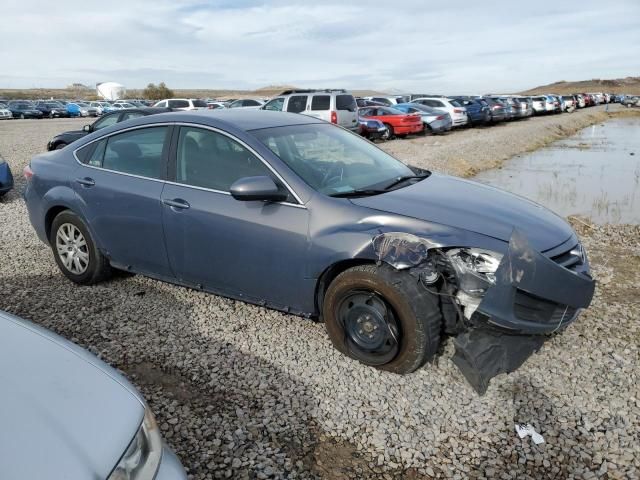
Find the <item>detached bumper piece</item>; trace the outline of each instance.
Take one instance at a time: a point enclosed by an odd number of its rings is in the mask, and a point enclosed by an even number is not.
[[[511,372],[520,367],[529,356],[540,348],[549,335],[564,328],[576,319],[580,310],[589,306],[594,293],[595,283],[589,274],[589,265],[581,248],[568,252],[579,260],[569,264],[565,259],[551,259],[532,249],[522,234],[514,229],[508,249],[497,269],[495,285],[489,288],[472,316],[469,328],[454,339],[456,351],[452,359],[475,390],[481,395],[485,393],[491,379],[498,374]]]
[[[478,394],[482,395],[486,393],[491,379],[500,373],[510,373],[516,370],[528,359],[531,354],[540,349],[545,340],[544,336],[522,336],[506,335],[488,330],[476,329],[458,335],[454,340],[455,352],[451,359]]]

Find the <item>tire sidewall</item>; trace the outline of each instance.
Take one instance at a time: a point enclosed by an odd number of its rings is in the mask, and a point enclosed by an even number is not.
[[[388,266],[384,265],[375,269],[346,271],[334,280],[328,289],[323,302],[323,317],[327,331],[336,349],[348,356],[352,357],[346,339],[344,331],[336,314],[341,302],[350,291],[361,289],[373,291],[382,297],[393,310],[395,318],[401,332],[401,336],[398,355],[387,364],[375,366],[377,368],[397,373],[408,373],[420,367],[437,352],[429,346],[434,344],[428,337],[426,326],[420,317],[420,309],[433,308],[440,315],[437,305],[426,301],[428,294],[416,299],[412,291],[401,291],[396,285],[406,285],[407,272],[399,272]]]
[[[57,215],[52,223],[49,241],[53,252],[56,263],[63,274],[72,281],[79,284],[88,284],[92,283],[97,274],[100,253],[98,251],[91,235],[84,221],[76,214],[70,210],[66,210]],[[75,274],[67,269],[62,262],[56,248],[56,238],[59,227],[67,223],[74,225],[83,235],[87,244],[87,248],[89,255],[89,264],[86,270],[81,274]]]

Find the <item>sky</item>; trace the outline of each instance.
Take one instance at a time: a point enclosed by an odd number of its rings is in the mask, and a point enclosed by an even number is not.
[[[422,0],[384,1],[314,0],[107,0],[99,1],[83,0],[3,0],[2,10],[2,35],[0,41],[0,88],[55,88],[78,82],[93,86],[98,82],[115,81],[133,89],[164,81],[170,88],[221,89],[253,89],[271,85],[292,85],[300,87],[368,89],[391,92],[454,93],[479,93],[517,91],[556,81],[640,76],[640,0],[540,0],[534,1]]]

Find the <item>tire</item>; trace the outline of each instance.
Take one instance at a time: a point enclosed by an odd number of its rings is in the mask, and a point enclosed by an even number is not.
[[[386,123],[384,124],[387,129],[387,131],[384,135],[383,133],[383,137],[385,140],[389,140],[392,139],[395,135],[394,130],[392,125]]]
[[[25,115],[24,114],[20,114],[20,119],[25,119]]]
[[[111,269],[108,259],[98,250],[84,221],[76,214],[70,210],[65,210],[57,215],[52,223],[49,241],[57,264],[62,273],[73,282],[82,285],[91,285],[107,279],[111,274]],[[69,258],[74,252],[79,261],[71,260],[71,267],[67,266],[62,257]],[[73,244],[64,240],[65,236],[73,241]],[[68,253],[61,253],[66,248]]]
[[[66,147],[68,145],[64,143],[58,143],[60,144],[56,145],[55,150],[60,150]]]
[[[384,263],[382,266],[364,265],[353,267],[338,275],[328,287],[323,304],[323,316],[327,332],[335,348],[342,353],[365,364],[374,366],[379,369],[401,374],[412,373],[434,357],[439,346],[442,326],[442,316],[438,306],[437,298],[422,287],[415,278],[406,272],[396,270]],[[363,330],[360,326],[364,320],[364,329],[374,335],[383,335],[377,332],[389,332],[387,343],[396,340],[394,351],[386,352],[388,346],[386,342],[375,352],[360,348]],[[387,324],[382,324],[378,321],[371,322],[370,307],[374,309],[373,316],[380,312],[378,301],[384,302],[387,314],[383,316]],[[371,305],[364,305],[358,295],[370,296]]]

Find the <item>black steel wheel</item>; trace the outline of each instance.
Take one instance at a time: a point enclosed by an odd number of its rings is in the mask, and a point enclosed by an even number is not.
[[[355,359],[370,365],[381,365],[387,363],[397,355],[399,346],[398,340],[400,336],[399,328],[392,310],[380,296],[375,292],[360,290],[355,290],[344,298],[338,307],[339,320],[345,333],[346,341]]]
[[[439,345],[442,326],[442,317],[436,296],[427,291],[407,271],[399,271],[385,264],[379,265],[361,265],[347,269],[335,278],[328,287],[323,302],[322,315],[328,334],[337,350],[350,357],[371,366],[396,373],[409,373],[420,367],[434,356]]]

